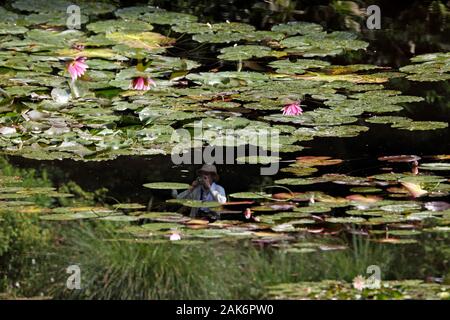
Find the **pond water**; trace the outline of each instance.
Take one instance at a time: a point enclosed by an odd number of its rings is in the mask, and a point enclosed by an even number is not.
[[[54,201],[37,209],[40,221],[65,227],[94,219],[112,223],[121,240],[133,240],[153,246],[166,245],[175,233],[187,247],[207,242],[237,250],[241,242],[303,259],[305,255],[321,255],[326,266],[328,251],[357,252],[356,241],[366,241],[376,250],[383,248],[404,264],[380,272],[387,277],[386,291],[357,290],[355,284],[333,291],[339,282],[319,282],[327,277],[279,281],[266,286],[271,298],[359,298],[362,291],[365,298],[444,298],[448,296],[448,278],[450,203],[450,100],[450,26],[442,16],[450,14],[449,7],[416,3],[408,6],[380,1],[382,29],[369,31],[365,24],[364,6],[351,2],[325,2],[321,5],[271,2],[154,1],[149,7],[143,2],[131,5],[126,2],[89,4],[81,1],[81,29],[67,32],[66,1],[50,1],[43,7],[34,2],[17,0],[0,7],[4,20],[0,25],[1,149],[11,166],[48,172],[54,188],[47,196],[57,199],[68,196],[64,192],[77,193],[66,185],[74,182],[86,192],[107,189],[86,208],[79,202]],[[170,183],[191,183],[200,164],[174,164],[170,153],[176,143],[171,138],[175,130],[182,127],[197,136],[181,148],[189,152],[192,142],[219,146],[234,143],[249,143],[280,153],[278,159],[257,158],[255,162],[219,164],[220,184],[226,188],[229,205],[171,200]],[[37,203],[19,204],[23,194],[47,194],[48,190],[26,190],[5,178],[2,184],[2,208],[15,205],[21,213]],[[209,206],[222,213],[219,220],[206,220],[181,214],[184,209]],[[83,76],[71,81],[68,67],[78,57],[85,57],[88,68]],[[268,145],[257,139],[259,130],[278,130],[277,143]],[[268,160],[280,163],[276,175],[261,175],[260,170]],[[282,115],[282,107],[299,103],[303,111],[297,115]],[[133,86],[139,77],[150,89],[142,91]],[[201,126],[212,136],[197,135],[195,129]],[[145,188],[143,184],[161,182],[163,186]],[[358,273],[365,274],[367,266],[361,261]],[[348,276],[335,276],[334,281],[348,280]],[[411,278],[417,282],[400,282]]]

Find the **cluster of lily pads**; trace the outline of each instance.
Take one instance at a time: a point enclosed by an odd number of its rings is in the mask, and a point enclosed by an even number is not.
[[[174,148],[173,131],[179,128],[207,127],[215,135],[191,137],[198,145],[214,145],[216,136],[231,138],[235,146],[240,135],[255,129],[276,129],[281,131],[280,152],[294,152],[302,149],[301,142],[320,137],[354,137],[369,129],[369,123],[392,123],[393,127],[409,130],[428,130],[446,128],[448,123],[414,121],[407,118],[386,118],[382,114],[400,112],[406,103],[420,102],[424,98],[404,95],[399,91],[385,89],[382,83],[406,75],[380,66],[361,64],[343,66],[331,64],[326,58],[351,51],[367,49],[368,43],[359,39],[353,33],[341,31],[327,32],[320,25],[307,22],[291,22],[273,26],[271,30],[257,30],[249,24],[234,22],[208,23],[188,14],[167,11],[156,7],[143,5],[118,9],[110,2],[69,1],[61,0],[48,2],[17,0],[0,9],[2,20],[0,24],[0,145],[2,152],[35,159],[58,159],[95,160],[112,159],[121,155],[143,155],[170,154]],[[181,58],[171,54],[171,47],[178,46],[177,39],[218,46],[217,59],[227,62],[238,71],[207,70],[186,51]],[[415,57],[414,61],[423,63],[404,67],[408,79],[423,81],[448,79],[448,53]],[[81,14],[81,29],[67,29],[67,7],[73,4],[79,5]],[[72,81],[68,66],[79,58],[87,67],[76,81]],[[303,113],[288,116],[281,112],[282,106],[302,101]],[[253,71],[248,65],[249,60],[265,71]],[[226,137],[226,129],[237,129],[238,134]],[[104,13],[115,17],[107,20],[100,18]]]
[[[388,172],[375,174],[367,177],[352,176],[343,174],[318,174],[323,166],[339,166],[345,161],[326,157],[299,157],[291,164],[280,171],[295,176],[276,180],[274,188],[281,188],[288,192],[274,193],[263,191],[233,193],[229,195],[231,201],[223,205],[216,202],[205,202],[193,200],[177,199],[166,200],[169,205],[177,204],[186,207],[208,207],[220,214],[223,219],[214,221],[186,217],[175,212],[155,213],[134,212],[129,219],[140,220],[147,218],[158,223],[147,223],[126,227],[125,231],[139,238],[154,239],[160,236],[176,233],[181,235],[182,239],[246,238],[256,243],[270,245],[292,253],[306,253],[321,250],[347,249],[345,242],[331,236],[349,233],[366,236],[372,241],[389,244],[417,244],[423,233],[434,234],[446,234],[450,229],[450,203],[444,200],[450,195],[450,187],[448,176],[443,174],[450,169],[450,164],[444,161],[450,157],[443,155],[429,157],[427,161],[420,164],[421,158],[417,156],[396,156],[380,157],[380,161],[395,165],[407,163],[412,165],[412,172]],[[339,196],[312,189],[316,186],[330,183],[349,188],[347,196]],[[151,189],[186,189],[189,185],[181,183],[157,182],[143,185]],[[442,174],[432,174],[433,170]],[[427,201],[418,201],[426,197]]]
[[[324,166],[340,166],[346,161],[324,157],[299,157],[288,166],[282,169],[284,175],[293,176],[275,180],[275,185],[264,190],[233,193],[229,195],[229,202],[223,204],[193,200],[171,199],[166,201],[167,211],[151,211],[144,205],[137,203],[121,203],[110,206],[95,206],[43,207],[30,200],[39,195],[57,198],[72,196],[50,188],[33,188],[21,186],[19,177],[0,176],[0,209],[8,211],[12,208],[18,213],[35,213],[44,221],[74,221],[88,219],[115,223],[123,241],[157,243],[173,240],[181,244],[203,241],[250,241],[257,245],[270,246],[291,254],[307,254],[319,251],[344,250],[349,247],[344,235],[358,235],[382,244],[415,245],[431,236],[444,241],[450,229],[450,204],[447,200],[450,193],[448,155],[433,156],[423,159],[414,155],[380,157],[380,162],[396,166],[411,164],[412,172],[383,172],[364,177],[341,174],[320,174]],[[220,215],[219,221],[185,215],[179,210],[183,208],[207,207]],[[151,189],[186,189],[188,184],[175,182],[154,182],[143,185]],[[334,184],[343,190],[328,193],[319,190],[322,184]]]
[[[415,81],[446,81],[450,80],[450,53],[433,53],[420,55],[412,58],[411,61],[415,63],[415,64],[410,65],[400,68],[400,72],[401,71],[409,74],[406,77],[407,79]]]

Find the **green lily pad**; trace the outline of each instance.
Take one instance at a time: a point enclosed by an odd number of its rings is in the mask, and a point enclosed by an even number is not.
[[[277,32],[281,32],[289,35],[304,34],[311,34],[318,33],[322,32],[323,29],[321,25],[313,23],[300,21],[296,21],[294,22],[289,22],[285,24],[280,24],[273,26],[271,30]]]
[[[377,193],[382,191],[382,189],[374,187],[355,187],[350,189],[351,192],[360,193]]]
[[[131,222],[140,220],[139,217],[134,216],[120,215],[112,215],[114,216],[109,216],[100,218],[100,220],[104,220],[118,222]]]
[[[450,163],[446,163],[439,162],[435,163],[423,163],[418,167],[421,169],[426,170],[430,170],[435,171],[433,170],[442,171],[450,171]]]
[[[325,220],[326,222],[335,223],[343,223],[341,224],[350,223],[357,223],[355,224],[361,223],[366,221],[366,219],[359,217],[343,217],[341,218],[338,217],[334,218],[326,218]]]
[[[152,12],[144,13],[142,17],[144,20],[154,24],[169,25],[176,25],[190,23],[197,21],[197,17],[189,14],[160,10]]]
[[[432,121],[410,121],[406,122],[402,122],[398,123],[392,125],[393,128],[396,128],[404,130],[415,131],[430,130],[443,129],[448,127],[448,123],[444,122]]]
[[[270,194],[258,192],[240,192],[238,193],[233,193],[229,195],[229,196],[233,198],[246,199],[259,199],[270,198],[271,196]]]
[[[239,163],[260,164],[267,164],[279,162],[279,161],[281,158],[277,156],[247,156],[245,157],[237,157],[236,160]]]
[[[277,73],[297,74],[301,74],[305,73],[309,69],[319,69],[324,68],[330,65],[330,63],[325,61],[308,59],[298,59],[297,61],[293,62],[289,60],[279,60],[269,63],[269,67],[275,68]]]
[[[148,183],[143,185],[144,187],[152,189],[170,189],[168,190],[177,189],[187,189],[191,186],[190,185],[185,183],[169,182],[155,182],[153,183]]]
[[[113,204],[113,208],[118,209],[131,210],[142,209],[147,207],[143,205],[138,203],[123,203],[114,205]]]
[[[258,58],[265,57],[273,55],[272,50],[268,47],[261,46],[255,45],[237,45],[239,46],[226,47],[220,50],[221,54],[218,57],[219,59],[235,61],[246,60],[253,58]]]
[[[174,203],[189,207],[196,208],[209,208],[220,207],[221,205],[220,203],[212,201],[188,200],[190,199],[172,199],[165,201],[168,203]]]
[[[136,32],[149,31],[153,30],[153,26],[147,22],[139,21],[135,21],[131,24],[129,21],[121,20],[101,20],[103,21],[98,21],[91,23],[86,26],[87,29],[96,33],[100,33],[119,32],[117,31],[124,32],[132,32],[130,33]]]
[[[389,230],[388,233],[389,235],[394,236],[413,236],[420,235],[421,233],[421,231],[415,230]]]
[[[118,32],[112,32],[106,34],[106,38],[135,49],[144,49],[150,51],[160,48],[162,46],[166,46],[171,45],[172,39],[166,37],[158,33],[150,32],[142,32],[128,33],[120,31]]]
[[[400,68],[400,71],[405,72],[409,74],[406,78],[413,81],[428,82],[445,81],[450,79],[450,68],[448,67],[450,59],[450,55],[447,51],[447,53],[430,53],[414,57],[410,60],[413,62],[422,62],[414,64],[405,66]]]
[[[148,223],[140,226],[140,228],[144,229],[146,231],[156,231],[165,230],[176,229],[180,228],[180,225],[173,223]]]
[[[104,214],[93,212],[78,212],[74,213],[66,213],[56,214],[42,215],[38,217],[43,220],[58,221],[66,221],[75,220],[86,219],[99,218],[103,218],[109,216],[108,214]]]
[[[311,206],[303,207],[298,207],[293,209],[294,212],[309,213],[324,213],[329,212],[331,211],[331,207],[324,206],[318,205],[309,205]]]

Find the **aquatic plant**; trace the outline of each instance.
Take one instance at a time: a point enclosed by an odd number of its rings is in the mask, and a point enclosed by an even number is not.
[[[254,26],[240,22],[202,23],[193,15],[169,11],[149,6],[138,6],[120,9],[105,3],[94,5],[82,2],[81,23],[85,29],[60,32],[54,29],[64,27],[65,19],[59,12],[66,2],[62,1],[43,6],[34,1],[26,5],[21,1],[12,1],[10,10],[1,8],[5,26],[0,29],[0,68],[0,85],[5,96],[2,117],[17,112],[17,104],[24,104],[28,110],[15,118],[14,126],[7,121],[0,126],[1,152],[36,159],[73,159],[86,161],[112,159],[122,155],[145,155],[170,154],[175,143],[169,138],[178,127],[191,128],[205,124],[214,135],[190,137],[197,147],[215,146],[219,140],[228,145],[237,138],[223,135],[222,126],[241,130],[237,144],[260,144],[249,131],[256,128],[274,129],[281,125],[284,129],[277,146],[283,154],[302,150],[304,141],[326,137],[354,137],[373,128],[372,124],[388,124],[401,130],[445,130],[448,125],[441,121],[415,121],[394,115],[389,120],[382,114],[401,112],[406,105],[423,102],[423,97],[410,96],[384,86],[389,81],[406,75],[386,67],[367,64],[334,65],[323,58],[351,52],[364,52],[369,44],[354,33],[346,31],[327,32],[318,24],[301,21],[276,24],[269,30],[256,30]],[[224,69],[208,71],[190,50],[176,58],[168,50],[178,45],[177,40],[159,33],[167,27],[181,42],[219,44],[219,52],[214,59],[218,63],[238,63],[238,72]],[[424,66],[405,67],[404,72],[413,72],[427,68],[444,81],[446,52],[417,57],[414,62]],[[284,102],[297,99],[299,92],[312,104],[310,110],[301,113],[300,108],[284,107],[283,114],[302,114],[302,117],[288,117],[276,113]],[[68,66],[72,79],[79,79],[89,67],[90,73],[71,86],[72,98],[68,92],[61,61],[70,61]],[[106,12],[115,15],[111,19],[101,20],[99,15]],[[64,126],[55,127],[56,118]],[[151,95],[146,92],[157,83]]]
[[[86,58],[84,57],[77,57],[72,61],[67,64],[67,69],[73,81],[82,76],[83,76],[86,70],[89,66],[86,63]]]
[[[440,100],[446,102],[440,90],[449,78],[449,52],[419,54],[398,69],[376,63],[378,56],[356,32],[326,30],[317,23],[301,21],[277,22],[260,31],[246,22],[206,22],[192,14],[169,11],[148,5],[120,8],[111,3],[79,1],[81,29],[65,30],[67,0],[39,1],[12,0],[0,10],[0,153],[38,160],[69,159],[87,161],[111,160],[123,156],[172,155],[175,144],[183,152],[214,146],[253,146],[281,152],[274,156],[235,156],[237,164],[281,164],[280,174],[268,178],[263,186],[245,187],[230,193],[227,204],[167,198],[167,190],[189,188],[182,177],[167,182],[150,175],[142,190],[162,197],[156,208],[135,200],[120,202],[96,192],[88,193],[72,182],[58,188],[48,183],[28,185],[14,176],[6,164],[0,179],[0,222],[5,256],[25,257],[31,241],[49,240],[41,226],[48,226],[58,241],[54,247],[42,251],[62,259],[57,267],[79,260],[85,267],[88,290],[73,293],[65,291],[62,280],[50,285],[50,294],[59,297],[106,298],[237,298],[245,297],[308,298],[446,298],[446,286],[422,284],[421,279],[445,277],[448,269],[449,193],[450,155],[379,155],[376,166],[365,171],[349,172],[355,160],[341,155],[336,158],[318,153],[316,143],[339,148],[343,139],[378,134],[380,129],[401,136],[417,132],[417,142],[432,130],[445,139],[449,128],[445,116],[435,110],[431,96],[415,89],[416,82],[432,82]],[[380,265],[386,274],[386,286],[377,292],[368,290],[359,276],[371,262]],[[203,207],[220,212],[222,219],[216,221],[183,215],[181,210]],[[264,145],[256,131],[278,131],[276,144]],[[179,145],[172,137],[179,128],[193,134]],[[422,119],[415,110],[426,107],[432,110]],[[35,276],[33,292],[41,289]],[[14,286],[9,278],[2,289]],[[308,107],[305,112],[300,105],[299,97]],[[198,128],[208,129],[208,134],[198,133]],[[47,271],[59,274],[51,265]],[[392,262],[394,256],[404,263]],[[67,83],[67,71],[73,81]]]
[[[283,110],[283,115],[291,116],[295,116],[300,115],[303,113],[303,109],[300,106],[300,102],[296,102],[296,103],[289,104],[283,107],[282,112]]]
[[[131,85],[130,83],[130,88],[136,90],[146,91],[149,90],[151,85],[155,85],[155,83],[152,79],[144,77],[137,77],[133,79]]]

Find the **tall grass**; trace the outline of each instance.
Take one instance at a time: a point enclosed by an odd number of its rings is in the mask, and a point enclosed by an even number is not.
[[[351,249],[335,252],[323,252],[303,254],[292,254],[270,249],[260,249],[245,240],[238,244],[211,241],[204,244],[159,243],[155,244],[123,241],[105,224],[83,223],[77,227],[71,226],[67,228],[65,236],[66,240],[60,254],[59,270],[54,271],[58,279],[52,286],[50,292],[56,298],[131,299],[266,299],[266,286],[287,282],[312,281],[327,279],[341,279],[350,281],[358,274],[364,274],[368,265],[377,264],[383,270],[389,269],[393,263],[392,255],[381,247],[371,245],[365,240],[357,239]],[[71,264],[77,264],[81,267],[82,290],[66,290],[64,268]]]

